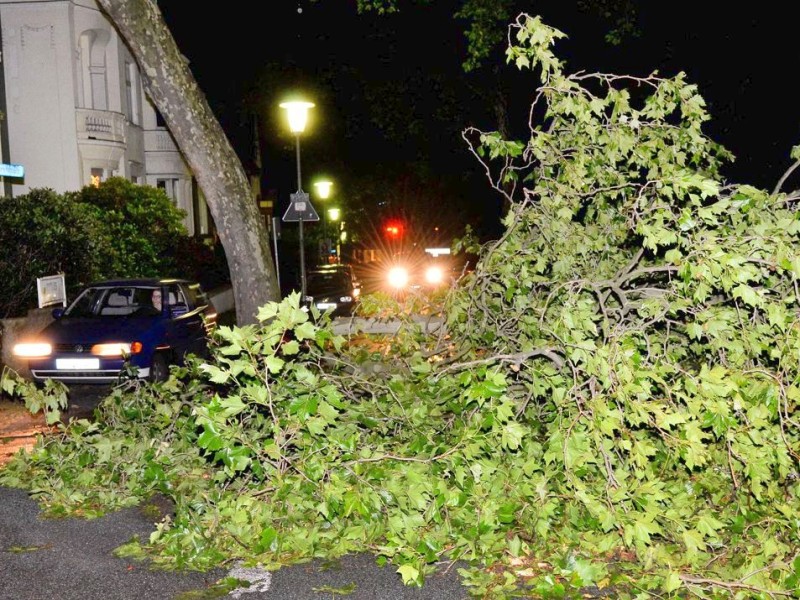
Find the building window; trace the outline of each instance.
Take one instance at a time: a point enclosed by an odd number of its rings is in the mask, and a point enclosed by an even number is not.
[[[156,187],[163,190],[166,194],[173,202],[173,204],[177,205],[177,187],[178,179],[170,178],[160,178],[156,180]]]
[[[194,218],[194,235],[198,237],[203,237],[211,235],[209,210],[204,197],[196,181],[192,180],[192,187],[193,212]]]
[[[104,173],[103,169],[97,168],[92,168],[90,175],[90,185],[94,187],[99,187],[100,183],[103,181],[103,177]]]
[[[131,124],[139,125],[141,112],[140,108],[139,97],[138,74],[135,65],[131,62],[125,62],[125,81],[127,101],[126,112],[126,116]]]

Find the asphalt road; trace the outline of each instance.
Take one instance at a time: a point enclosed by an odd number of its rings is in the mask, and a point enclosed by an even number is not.
[[[188,600],[220,597],[213,593],[211,586],[221,578],[230,575],[252,582],[250,587],[234,590],[227,597],[249,600],[331,600],[338,597],[353,600],[462,600],[469,598],[468,590],[462,586],[455,566],[443,565],[438,573],[428,578],[423,588],[405,587],[392,565],[382,568],[376,565],[374,557],[366,554],[353,555],[331,562],[319,560],[274,571],[243,569],[235,565],[205,573],[193,572],[170,572],[151,570],[146,563],[113,556],[114,549],[136,537],[145,541],[161,517],[142,507],[121,510],[97,519],[87,520],[78,518],[44,519],[38,506],[25,491],[0,486],[0,600]],[[103,394],[101,389],[88,386],[71,394],[69,416],[88,416]],[[162,510],[170,508],[160,503]]]

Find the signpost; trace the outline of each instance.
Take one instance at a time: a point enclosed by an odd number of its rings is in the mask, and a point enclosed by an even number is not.
[[[306,282],[303,231],[303,221],[318,221],[319,217],[310,201],[310,197],[308,193],[299,190],[295,193],[290,194],[290,203],[282,218],[283,222],[299,222],[299,228],[300,266],[301,272],[301,303],[306,302]]]

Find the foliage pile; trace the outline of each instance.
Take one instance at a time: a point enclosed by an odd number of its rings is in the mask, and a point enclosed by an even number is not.
[[[597,74],[565,74],[550,48],[560,33],[523,14],[513,26],[509,60],[542,71],[527,142],[471,130],[464,135],[511,206],[503,238],[482,250],[477,268],[445,303],[449,335],[426,339],[410,325],[380,347],[348,343],[300,308],[297,295],[259,310],[259,327],[219,328],[213,362],[191,364],[166,383],[110,395],[96,423],[77,422],[5,468],[0,483],[27,487],[45,504],[67,511],[100,511],[137,502],[158,490],[176,502],[176,515],[159,524],[147,547],[162,564],[203,568],[237,557],[274,565],[368,549],[394,564],[405,582],[420,584],[439,560],[463,560],[473,567],[460,571],[478,595],[503,597],[525,590],[546,597],[560,597],[585,587],[612,588],[615,596],[798,597],[798,394],[800,263],[796,250],[800,228],[792,198],[720,181],[719,166],[729,155],[701,132],[707,117],[702,99],[683,76],[634,78]]]

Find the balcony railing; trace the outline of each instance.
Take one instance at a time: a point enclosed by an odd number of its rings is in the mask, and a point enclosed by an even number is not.
[[[145,152],[178,152],[178,148],[168,131],[161,129],[155,130],[146,130],[144,134]]]
[[[124,144],[126,139],[125,134],[126,120],[123,114],[115,112],[91,109],[76,109],[76,123],[78,140],[94,140]]]

